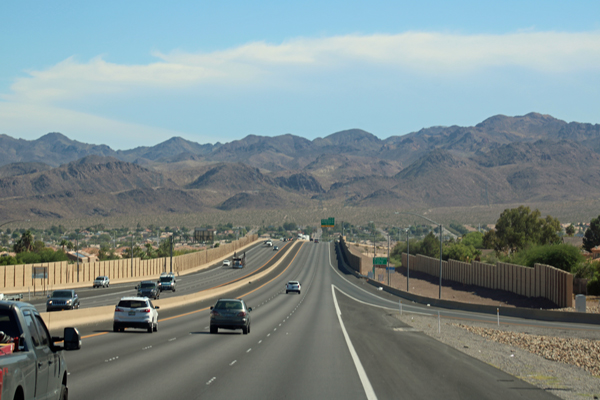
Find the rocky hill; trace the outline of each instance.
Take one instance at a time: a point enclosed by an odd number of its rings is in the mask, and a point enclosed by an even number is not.
[[[92,145],[74,141],[58,133],[51,133],[31,142],[0,134],[0,218],[10,216],[64,218],[90,215],[107,216],[144,212],[165,213],[184,213],[210,209],[232,210],[304,207],[321,200],[360,207],[435,207],[578,200],[598,197],[600,193],[600,125],[562,121],[547,115],[531,113],[523,116],[511,117],[496,115],[472,127],[433,127],[383,140],[366,131],[353,129],[311,140],[288,134],[275,137],[250,136],[225,144],[199,144],[180,138],[172,138],[155,146],[115,151],[104,145]]]

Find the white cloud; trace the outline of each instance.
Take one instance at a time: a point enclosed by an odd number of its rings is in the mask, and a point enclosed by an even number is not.
[[[71,57],[46,70],[30,72],[28,77],[17,79],[11,88],[12,93],[3,95],[4,100],[31,103],[43,103],[84,98],[91,95],[114,95],[148,89],[176,91],[207,84],[233,86],[253,84],[264,84],[275,77],[293,81],[299,68],[306,72],[327,74],[360,64],[376,71],[380,68],[398,69],[398,73],[414,72],[420,74],[452,78],[491,68],[516,67],[548,73],[571,73],[583,70],[598,70],[600,66],[600,32],[574,33],[524,31],[501,35],[467,35],[420,32],[410,32],[393,35],[352,35],[309,39],[301,38],[279,44],[251,43],[234,48],[210,53],[193,54],[176,51],[168,54],[154,53],[159,61],[145,65],[121,65],[105,61],[101,56],[86,62],[79,62]]]
[[[43,105],[0,102],[0,133],[29,140],[34,140],[49,132],[60,132],[72,139],[87,143],[98,144],[108,144],[114,149],[127,149],[139,146],[152,146],[174,136],[186,137],[190,140],[199,141],[203,143],[214,142],[208,138],[199,136],[190,137],[182,132],[113,120],[84,113]]]

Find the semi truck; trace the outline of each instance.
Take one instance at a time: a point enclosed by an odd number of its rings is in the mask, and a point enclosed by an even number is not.
[[[232,259],[232,268],[236,268],[240,269],[245,267],[246,257],[245,251],[242,256],[238,256],[236,251]]]
[[[0,399],[17,399],[24,400],[47,399],[68,399],[67,379],[69,375],[63,352],[65,350],[77,350],[81,348],[81,337],[76,328],[69,327],[64,329],[63,337],[52,337],[40,315],[34,306],[28,303],[11,301],[0,301]]]

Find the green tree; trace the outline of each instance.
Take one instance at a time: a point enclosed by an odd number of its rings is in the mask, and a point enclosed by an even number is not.
[[[591,252],[592,248],[596,247],[596,246],[600,245],[600,216],[591,220],[589,228],[587,228],[584,234],[583,241],[583,246],[586,251]]]
[[[501,215],[496,224],[495,234],[494,249],[498,252],[505,252],[513,253],[530,245],[539,244],[548,244],[561,242],[558,233],[560,230],[560,224],[558,220],[549,216],[542,218],[539,210],[531,211],[529,207],[523,206],[517,208],[505,210]]]
[[[33,250],[34,243],[34,239],[32,234],[30,230],[26,230],[22,235],[20,239],[15,243],[13,247],[15,253],[30,252]]]
[[[571,237],[572,236],[575,234],[575,228],[572,223],[571,225],[570,225],[566,228],[566,232],[567,236]]]
[[[469,246],[473,246],[474,248],[479,249],[483,248],[483,239],[484,235],[482,233],[478,232],[470,232],[463,236],[461,242],[465,245]]]
[[[535,264],[545,264],[569,272],[578,264],[584,261],[584,257],[576,247],[569,244],[548,244],[544,245],[537,245],[522,251],[515,255],[518,264],[534,267]]]
[[[297,224],[294,222],[287,222],[283,224],[283,229],[287,231],[292,231],[297,230]]]
[[[433,232],[429,232],[424,238],[421,242],[417,253],[419,253],[426,256],[435,258],[439,257],[439,239],[434,236]]]
[[[481,255],[481,251],[477,250],[473,245],[468,245],[461,242],[457,243],[454,243],[444,248],[443,255],[443,259],[446,260],[451,259],[465,262],[469,262],[475,259],[476,257]]]

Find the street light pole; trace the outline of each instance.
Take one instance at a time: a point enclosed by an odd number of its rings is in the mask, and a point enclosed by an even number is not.
[[[443,247],[442,228],[443,230],[442,224],[441,224],[421,215],[413,213],[407,212],[395,212],[395,214],[406,214],[415,216],[420,217],[430,222],[439,226],[440,244],[440,248],[439,271],[439,299],[441,299],[442,277],[442,257]]]
[[[410,269],[410,261],[409,242],[409,231],[410,229],[408,227],[407,232],[407,292],[411,291],[409,289]]]
[[[130,272],[132,278],[133,276],[133,246],[134,236],[132,233],[131,240],[131,248],[130,261],[131,259],[130,266]]]
[[[78,238],[79,234],[77,232],[76,241],[76,250],[77,268],[77,281],[78,283],[80,279],[79,276],[79,255],[80,257],[78,246]]]

